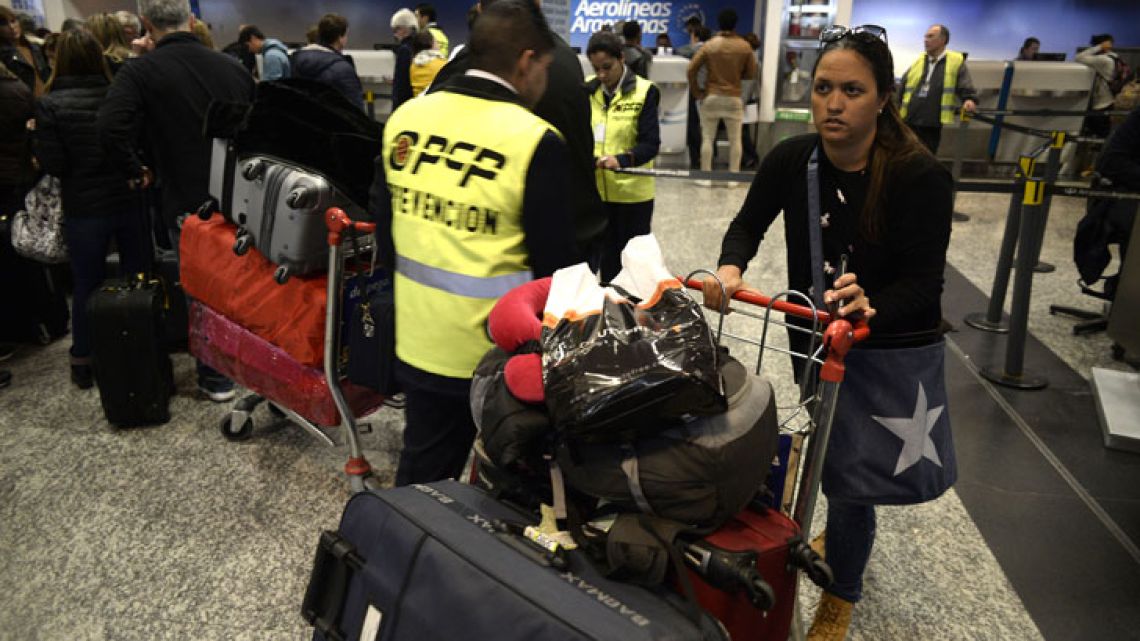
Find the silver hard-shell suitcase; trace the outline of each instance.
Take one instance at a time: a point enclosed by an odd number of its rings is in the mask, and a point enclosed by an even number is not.
[[[304,275],[326,268],[328,252],[324,214],[329,207],[339,207],[355,220],[367,219],[365,212],[321,175],[294,164],[263,156],[250,156],[236,161],[231,219],[240,227],[234,251],[241,255],[253,245],[267,258],[280,266],[273,276],[279,282],[283,282],[293,275]]]

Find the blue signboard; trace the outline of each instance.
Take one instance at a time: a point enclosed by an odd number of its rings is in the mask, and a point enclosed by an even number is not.
[[[716,15],[721,9],[732,8],[738,12],[737,32],[744,33],[752,28],[755,6],[751,0],[735,0],[707,4],[698,2],[643,0],[572,0],[572,10],[570,28],[570,45],[585,49],[590,36],[599,31],[606,25],[633,20],[639,22],[642,28],[642,45],[651,48],[655,46],[659,34],[668,34],[673,47],[679,47],[688,43],[689,38],[684,26],[688,19],[695,16],[716,32]]]

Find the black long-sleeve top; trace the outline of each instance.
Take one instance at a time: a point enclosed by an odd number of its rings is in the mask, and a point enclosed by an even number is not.
[[[1097,162],[1097,172],[1112,181],[1115,188],[1140,192],[1140,108],[1135,108],[1123,123],[1117,127],[1108,140]]]
[[[821,146],[819,157],[824,260],[828,269],[837,266],[840,252],[848,255],[848,272],[855,273],[877,314],[869,321],[873,337],[866,345],[897,345],[932,341],[942,320],[940,303],[953,204],[951,175],[933,157],[923,153],[890,167],[883,202],[885,216],[880,239],[872,240],[859,230],[858,218],[865,200],[869,177],[861,172],[841,172],[830,164]],[[814,134],[792,138],[776,146],[762,162],[741,209],[724,236],[718,265],[734,265],[744,270],[775,217],[783,211],[790,288],[807,293],[812,287],[807,190],[807,162],[820,137]],[[837,273],[825,274],[828,286]]]
[[[401,41],[395,51],[395,62],[393,74],[392,107],[393,112],[405,102],[413,97],[410,76],[410,68],[413,60],[412,45],[413,38],[409,36]]]
[[[530,269],[536,279],[552,275],[557,269],[574,264],[581,259],[574,241],[574,228],[569,189],[565,177],[569,171],[569,157],[566,145],[558,135],[548,131],[539,142],[527,171],[523,188],[522,223]],[[381,238],[380,259],[383,265],[390,267],[395,264],[395,253],[390,231],[393,216],[391,198],[385,175],[382,155],[375,160],[375,177],[370,194],[369,208],[374,214],[378,228],[388,232],[377,234]],[[458,76],[449,80],[442,91],[452,91],[491,100],[519,103],[517,95],[498,83],[487,79],[470,76]]]

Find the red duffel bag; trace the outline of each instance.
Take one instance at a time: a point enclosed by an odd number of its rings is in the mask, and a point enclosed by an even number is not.
[[[232,250],[236,236],[236,227],[217,214],[205,222],[196,216],[187,217],[181,232],[180,255],[180,274],[183,288],[188,295],[287,353],[303,365],[320,367],[323,362],[327,278],[325,274],[291,278],[279,285],[272,276],[277,267],[253,248],[241,257]]]

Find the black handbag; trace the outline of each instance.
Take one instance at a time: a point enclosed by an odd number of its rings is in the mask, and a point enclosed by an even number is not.
[[[350,314],[345,342],[348,349],[347,378],[352,383],[363,386],[389,396],[397,394],[399,390],[395,380],[395,305],[392,278],[386,273],[378,277],[374,261],[369,269],[360,271],[352,287],[345,297]]]

